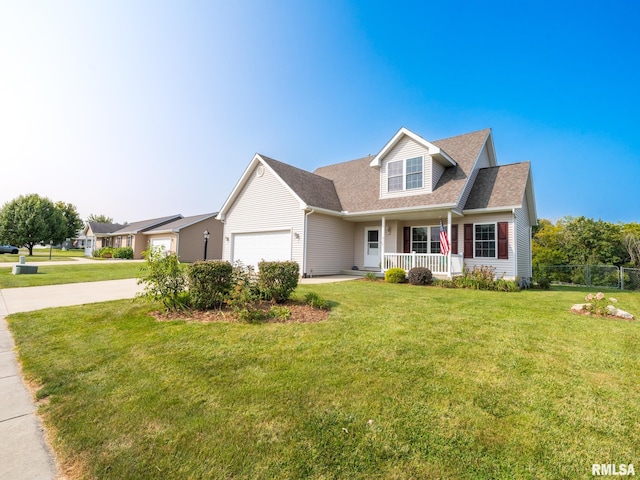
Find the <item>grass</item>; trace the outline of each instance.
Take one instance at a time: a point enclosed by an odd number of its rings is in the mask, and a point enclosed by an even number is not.
[[[141,269],[144,264],[140,262],[120,262],[108,263],[98,262],[94,264],[68,265],[49,265],[39,266],[37,274],[12,275],[12,269],[0,268],[0,288],[8,288],[49,285],[123,279],[128,278],[133,278],[139,275]]]
[[[24,248],[21,248],[18,254],[0,254],[0,263],[18,263],[20,255],[25,255],[25,262],[38,262],[49,261],[49,257],[50,253],[49,248],[34,248],[32,257],[28,255],[28,250]],[[59,249],[52,249],[51,254],[51,261],[63,261],[72,259],[74,257],[84,257],[84,250],[82,249],[63,250]]]
[[[263,324],[159,322],[149,316],[150,305],[125,301],[12,315],[9,320],[26,376],[41,387],[37,393],[44,422],[51,429],[53,445],[72,478],[587,478],[594,463],[640,463],[637,447],[640,443],[640,328],[638,323],[569,314],[570,305],[582,302],[586,290],[506,293],[441,289],[356,281],[299,287],[297,296],[313,291],[337,304],[329,320],[314,324]],[[619,307],[640,314],[640,295],[618,291]]]

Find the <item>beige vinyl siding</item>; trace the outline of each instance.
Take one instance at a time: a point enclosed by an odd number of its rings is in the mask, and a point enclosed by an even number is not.
[[[204,238],[203,233],[206,229],[210,234],[207,247],[207,260],[221,259],[222,255],[223,235],[223,224],[213,217],[181,229],[179,233],[178,243],[179,257],[181,261],[188,262],[192,262],[203,259],[204,255]]]
[[[380,194],[381,198],[391,198],[422,194],[431,193],[432,177],[431,167],[433,162],[431,157],[428,153],[428,149],[420,145],[408,137],[404,137],[392,148],[382,160],[380,172]],[[420,156],[423,160],[423,187],[414,189],[389,192],[387,190],[387,167],[388,163],[396,161],[404,161],[410,158],[414,158]]]
[[[523,207],[515,210],[515,217],[516,238],[517,246],[517,275],[523,278],[532,278],[531,259],[531,229],[529,223],[528,207],[526,201],[523,199]]]
[[[354,224],[353,247],[354,256],[353,257],[353,265],[356,266],[360,269],[364,269],[365,235],[365,228],[379,228],[385,240],[384,250],[387,254],[389,251],[386,242],[390,237],[383,232],[382,231],[381,222],[365,222],[363,223],[358,223]]]
[[[432,191],[434,190],[440,178],[444,172],[445,171],[445,167],[441,164],[437,162],[433,161],[431,161],[432,169],[432,174],[431,187]]]
[[[459,208],[463,209],[467,201],[474,184],[477,175],[478,169],[487,167],[492,166],[489,157],[486,142],[481,152],[476,160],[471,174],[469,179],[466,184],[463,192],[460,198]]]
[[[284,185],[280,179],[273,174],[269,168],[265,167],[263,176],[257,176],[254,168],[243,188],[226,214],[224,230],[222,258],[226,260],[232,260],[231,246],[233,242],[233,235],[239,233],[262,232],[288,230],[292,231],[291,242],[292,260],[297,261],[302,269],[303,246],[302,242],[304,222],[304,212],[301,208],[299,201]],[[295,238],[296,232],[299,238]]]
[[[475,266],[491,266],[495,267],[495,273],[497,277],[503,276],[508,279],[512,279],[517,275],[516,270],[515,248],[514,215],[510,212],[493,214],[469,215],[461,218],[457,223],[459,224],[459,249],[461,254],[464,250],[464,225],[469,223],[478,224],[504,222],[509,222],[508,247],[508,259],[488,258],[464,258],[464,263],[470,270]],[[497,244],[496,246],[496,257],[497,255]]]
[[[306,272],[301,272],[312,276],[338,274],[342,270],[349,270],[353,265],[353,243],[354,223],[347,222],[337,217],[314,213],[307,216],[307,264]]]

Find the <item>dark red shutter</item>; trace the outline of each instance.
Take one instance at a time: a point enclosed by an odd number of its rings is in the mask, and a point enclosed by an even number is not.
[[[452,254],[458,254],[458,225],[456,224],[452,224],[451,227],[451,237],[450,241],[451,245],[451,250]]]
[[[473,258],[473,243],[474,245],[473,238],[473,224],[464,224],[464,258]]]
[[[508,222],[498,222],[498,259],[508,259]]]
[[[402,253],[411,253],[411,227],[405,226],[403,230],[404,234],[404,252]]]

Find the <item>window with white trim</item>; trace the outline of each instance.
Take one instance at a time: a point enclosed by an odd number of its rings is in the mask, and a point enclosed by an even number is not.
[[[387,163],[387,191],[390,192],[418,189],[423,187],[423,157],[416,157],[403,160],[399,160]]]
[[[389,192],[394,191],[399,191],[403,190],[403,161],[394,161],[387,164],[388,190]]]
[[[406,188],[407,190],[411,189],[422,188],[423,184],[423,166],[422,157],[415,157],[417,158],[406,159]]]
[[[411,252],[424,253],[439,254],[440,252],[439,226],[426,226],[422,227],[411,227]]]
[[[474,247],[475,257],[488,258],[496,258],[497,243],[496,230],[496,223],[491,223],[489,224],[474,224]]]

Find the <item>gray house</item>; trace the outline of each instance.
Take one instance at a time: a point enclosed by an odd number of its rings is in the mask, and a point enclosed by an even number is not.
[[[304,275],[327,275],[355,269],[377,271],[398,267],[408,270],[414,266],[426,266],[439,276],[450,277],[461,272],[464,266],[494,266],[498,276],[527,279],[531,278],[531,228],[536,222],[536,209],[530,162],[498,166],[491,131],[487,129],[432,142],[428,141],[405,128],[401,128],[376,155],[318,168],[312,173],[258,154],[252,160],[216,217],[224,223],[222,259],[256,265],[259,260],[293,260],[298,262]]]

